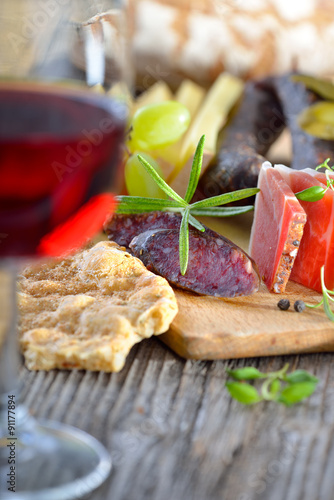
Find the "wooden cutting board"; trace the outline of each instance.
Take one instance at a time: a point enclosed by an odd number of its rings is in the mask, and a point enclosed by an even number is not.
[[[301,313],[294,312],[293,303],[299,299],[312,304],[317,303],[322,295],[293,282],[289,282],[285,293],[280,295],[269,293],[263,284],[258,292],[250,296],[231,299],[224,299],[200,296],[186,292],[175,290],[179,306],[179,311],[168,332],[158,337],[182,357],[197,359],[222,359],[313,352],[334,351],[334,323],[327,318],[322,307],[315,309],[307,309]],[[204,223],[228,237],[247,251],[252,217],[248,214],[233,219],[213,220],[203,219]],[[276,306],[280,298],[289,298],[291,305],[289,311],[282,311]]]

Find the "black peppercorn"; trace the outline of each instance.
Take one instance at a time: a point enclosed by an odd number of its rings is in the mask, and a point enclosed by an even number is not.
[[[283,299],[279,300],[279,301],[277,305],[279,309],[284,310],[288,310],[290,306],[290,301],[287,299]]]
[[[294,304],[294,308],[296,312],[302,312],[304,311],[306,306],[305,305],[304,301],[300,300],[297,300]]]

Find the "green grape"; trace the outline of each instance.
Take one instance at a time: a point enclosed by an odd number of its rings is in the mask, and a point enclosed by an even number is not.
[[[131,151],[139,150],[144,151],[148,151],[160,148],[171,144],[175,142],[181,137],[188,127],[190,122],[190,112],[184,105],[176,101],[165,101],[160,103],[148,105],[138,109],[133,116],[132,123],[131,139],[129,145]]]
[[[167,199],[167,196],[158,186],[139,161],[137,155],[139,154],[145,158],[155,169],[162,178],[163,176],[163,172],[158,164],[149,154],[141,152],[136,152],[135,154],[129,157],[125,165],[125,171],[124,171],[126,187],[129,195],[136,196]]]

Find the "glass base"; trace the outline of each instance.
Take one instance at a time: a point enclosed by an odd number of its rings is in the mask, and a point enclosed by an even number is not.
[[[1,445],[0,468],[0,496],[2,500],[16,499],[21,500],[69,500],[83,497],[99,487],[107,478],[111,469],[111,462],[110,455],[101,443],[91,436],[84,432],[71,426],[55,422],[47,421],[38,422],[29,416],[21,428],[16,431],[15,438],[7,437],[2,439]]]

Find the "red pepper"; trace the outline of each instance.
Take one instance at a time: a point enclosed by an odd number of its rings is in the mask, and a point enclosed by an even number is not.
[[[42,238],[37,250],[39,255],[48,256],[63,256],[74,252],[84,245],[101,230],[106,219],[110,215],[115,211],[117,203],[115,196],[109,193],[103,193],[92,198],[64,223],[59,225],[51,232]]]

